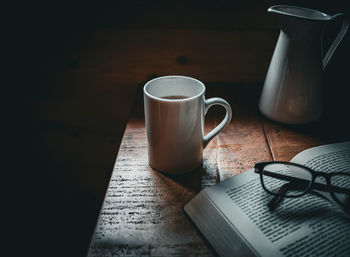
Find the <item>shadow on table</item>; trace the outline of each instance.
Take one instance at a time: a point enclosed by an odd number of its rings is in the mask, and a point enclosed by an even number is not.
[[[220,178],[219,175],[216,170],[212,168],[207,166],[205,162],[201,165],[201,166],[187,173],[178,175],[176,174],[167,174],[163,172],[159,172],[162,174],[173,181],[188,189],[192,191],[198,192],[204,188],[208,186],[210,186],[220,182]]]

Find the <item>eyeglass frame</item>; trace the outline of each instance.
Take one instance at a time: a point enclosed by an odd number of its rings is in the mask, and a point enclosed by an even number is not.
[[[328,191],[332,198],[338,204],[342,207],[347,209],[342,202],[338,200],[334,193],[332,189],[331,182],[331,177],[335,175],[341,175],[350,176],[350,174],[345,172],[332,172],[328,173],[314,170],[303,165],[296,163],[291,162],[275,161],[268,161],[266,162],[258,162],[254,165],[254,169],[255,173],[260,173],[260,178],[261,184],[264,190],[268,193],[272,195],[278,195],[278,193],[274,193],[267,190],[264,184],[263,179],[264,174],[263,169],[266,166],[272,164],[279,164],[290,165],[295,166],[301,168],[310,172],[311,176],[311,180],[308,187],[306,188],[304,192],[298,195],[285,195],[282,197],[291,198],[296,198],[301,197],[308,193],[312,189],[323,191]],[[273,172],[270,172],[279,175],[274,177],[279,179],[279,176],[284,177],[288,177],[292,180],[285,179],[285,181],[299,180],[303,180],[305,179],[291,177],[287,175],[278,174]],[[326,185],[317,183],[314,182],[317,177],[324,177],[326,181]],[[317,188],[313,188],[314,185]],[[329,190],[325,190],[326,187]],[[344,190],[340,190],[341,193]],[[272,177],[274,176],[269,176]]]

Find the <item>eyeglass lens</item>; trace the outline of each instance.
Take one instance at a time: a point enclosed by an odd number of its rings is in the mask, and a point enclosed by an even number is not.
[[[266,165],[262,171],[262,178],[263,184],[266,190],[273,194],[280,194],[280,192],[283,192],[284,196],[296,197],[301,195],[307,191],[311,184],[312,180],[312,175],[308,170],[301,167],[288,164],[273,163],[273,164]],[[284,190],[281,190],[282,186]]]

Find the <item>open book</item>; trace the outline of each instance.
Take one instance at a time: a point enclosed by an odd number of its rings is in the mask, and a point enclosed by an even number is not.
[[[331,197],[323,197],[313,194],[307,194],[301,197],[284,199],[278,207],[271,212],[266,204],[271,200],[272,196],[265,192],[262,188],[259,175],[252,169],[241,174],[230,178],[214,186],[204,189],[184,207],[185,212],[220,256],[322,256],[350,256],[350,218],[336,205],[330,201]],[[325,171],[350,172],[350,142],[319,146],[308,149],[296,155],[290,162],[302,164],[315,170]]]

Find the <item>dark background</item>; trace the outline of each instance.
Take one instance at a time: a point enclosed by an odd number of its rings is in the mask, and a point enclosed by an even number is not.
[[[147,1],[57,1],[42,1],[17,2],[5,7],[6,19],[4,35],[6,63],[5,77],[10,77],[3,86],[4,106],[6,121],[4,137],[6,151],[4,171],[10,178],[5,180],[5,201],[3,208],[5,226],[9,228],[6,235],[11,253],[38,256],[85,256],[93,231],[113,167],[125,124],[132,109],[135,94],[140,93],[143,83],[156,76],[174,74],[194,76],[206,83],[254,84],[262,86],[278,34],[278,27],[275,18],[265,12],[268,7],[275,4],[290,4],[317,9],[330,14],[341,12],[350,13],[345,1],[271,1],[251,0],[241,1],[225,0],[163,1],[159,0]],[[349,36],[347,36],[330,62],[325,76],[326,116],[334,124],[339,133],[347,133],[348,128],[344,125],[348,119],[349,58]],[[329,42],[334,38],[334,34],[326,32],[325,40]]]

